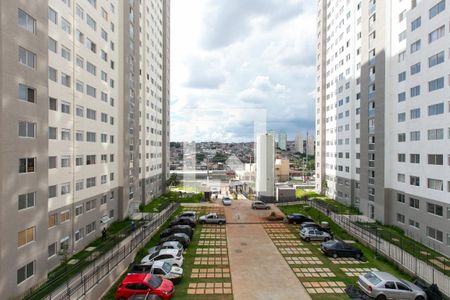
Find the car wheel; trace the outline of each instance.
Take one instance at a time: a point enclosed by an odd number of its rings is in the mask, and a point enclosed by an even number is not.
[[[359,253],[357,253],[355,257],[358,261],[359,260],[361,259],[361,254]]]
[[[117,299],[121,300],[125,300],[127,299],[123,297],[121,297]]]
[[[324,242],[330,241],[329,240],[329,238],[324,238]]]
[[[308,237],[306,237],[305,240],[306,242],[310,242],[310,238]]]
[[[225,224],[221,221],[217,223],[220,225],[221,225]]]
[[[204,223],[205,225],[205,221],[200,221],[199,223],[203,225]]]
[[[378,295],[376,298],[376,300],[386,300],[387,299],[385,295]]]
[[[425,300],[423,296],[419,296],[414,299],[416,300]]]
[[[270,209],[270,208],[269,206],[264,209],[268,210]]]
[[[336,252],[335,251],[332,255],[332,257],[336,259],[338,256]]]

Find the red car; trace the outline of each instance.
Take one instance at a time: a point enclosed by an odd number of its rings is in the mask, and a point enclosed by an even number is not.
[[[137,295],[145,295],[148,293],[153,294],[159,296],[162,300],[167,300],[171,298],[174,292],[174,287],[173,283],[169,280],[163,279],[158,276],[148,273],[143,273],[141,274],[128,274],[119,286],[116,292],[115,299],[118,300],[125,300],[132,296]]]

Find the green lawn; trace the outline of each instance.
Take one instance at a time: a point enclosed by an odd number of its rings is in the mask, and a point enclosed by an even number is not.
[[[391,273],[398,277],[411,280],[410,276],[402,272],[383,257],[377,255],[374,251],[360,243],[356,242],[354,245],[360,249],[361,249],[368,262],[363,264],[343,265],[337,264],[333,264],[329,258],[323,255],[319,248],[319,243],[310,243],[304,242],[302,246],[311,250],[313,256],[319,257],[324,263],[323,265],[305,265],[302,267],[322,267],[329,268],[337,277],[325,278],[300,278],[300,281],[304,282],[311,281],[341,281],[347,284],[356,284],[357,277],[348,277],[340,268],[376,268],[379,270]],[[317,222],[325,221],[328,222],[332,231],[338,239],[345,240],[355,240],[351,236],[324,214],[311,207],[304,205],[293,205],[291,206],[281,206],[279,207],[285,214],[300,213],[310,216]],[[340,294],[333,295],[321,294],[313,294],[310,296],[314,299],[327,300],[344,299],[348,299],[346,295]],[[290,227],[293,233],[298,234],[298,226],[290,225]]]
[[[313,191],[307,191],[300,189],[296,189],[296,197],[299,199],[306,199],[317,202],[322,205],[328,207],[332,211],[336,213],[343,214],[347,214],[356,215],[360,214],[359,210],[354,207],[349,207],[336,200],[327,197],[322,195],[320,195]]]
[[[169,205],[173,202],[186,203],[199,203],[203,198],[203,193],[193,194],[183,194],[179,192],[172,191],[154,199],[146,205],[140,207],[140,211],[150,213],[159,212],[165,209]]]

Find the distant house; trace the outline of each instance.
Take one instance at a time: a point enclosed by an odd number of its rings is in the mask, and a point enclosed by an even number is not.
[[[244,165],[238,157],[237,157],[233,154],[226,160],[225,164],[230,170],[239,171],[243,171],[244,169]]]

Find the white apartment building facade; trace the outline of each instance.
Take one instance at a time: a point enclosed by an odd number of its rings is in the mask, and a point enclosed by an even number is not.
[[[384,223],[400,227],[411,237],[446,255],[450,255],[450,141],[450,105],[448,95],[450,80],[448,69],[450,56],[448,48],[450,1],[364,1],[319,1],[317,80],[317,163],[316,168],[317,184],[316,189],[349,205],[356,206],[365,214]],[[350,68],[348,76],[340,77],[340,67]],[[339,53],[343,47],[343,55],[350,60],[343,62]],[[339,33],[340,24],[347,28],[345,32]],[[345,100],[349,92],[349,103]]]
[[[0,161],[1,198],[0,211],[0,226],[4,233],[0,239],[0,271],[2,275],[0,290],[7,297],[19,295],[45,280],[48,272],[59,264],[62,250],[72,254],[82,249],[100,235],[102,228],[133,213],[132,201],[147,202],[164,192],[167,161],[169,90],[169,54],[168,36],[169,2],[161,0],[144,1],[90,0],[63,0],[27,1],[1,1],[0,10],[2,17],[0,31],[1,108],[0,112],[2,127]],[[145,11],[155,22],[144,27],[139,15]],[[149,47],[145,65],[141,60],[147,40],[153,47]],[[141,192],[144,182],[149,193]]]
[[[275,193],[275,143],[273,135],[269,134],[264,134],[257,137],[256,150],[256,194],[259,200],[273,200]]]

